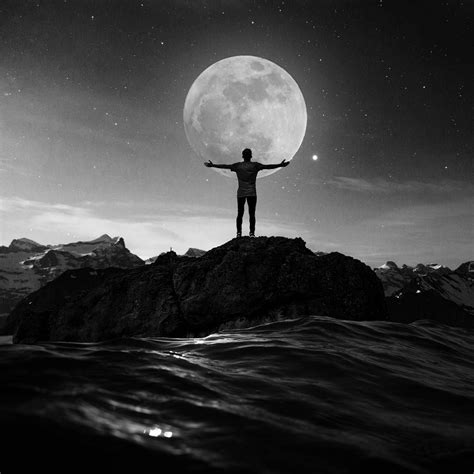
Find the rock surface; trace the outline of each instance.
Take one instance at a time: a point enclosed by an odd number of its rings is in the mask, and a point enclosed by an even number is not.
[[[67,270],[87,267],[96,268],[106,268],[110,267],[131,268],[145,264],[142,260],[126,248],[123,238],[118,237],[112,238],[105,234],[91,241],[82,241],[65,244],[51,245],[42,245],[26,238],[14,239],[8,247],[0,246],[0,319],[7,319],[2,332],[7,333],[13,331],[14,323],[12,319],[7,317],[10,312],[20,300],[54,279]]]
[[[95,341],[124,336],[203,336],[221,328],[242,327],[278,319],[313,314],[353,320],[387,320],[387,312],[382,285],[372,270],[361,262],[336,252],[318,256],[307,249],[303,240],[280,237],[244,238],[232,240],[207,252],[199,258],[178,256],[173,252],[160,255],[154,263],[129,270],[113,269],[83,269],[68,271],[26,298],[16,307],[12,314],[20,323],[13,340],[17,343],[33,343],[40,340]]]

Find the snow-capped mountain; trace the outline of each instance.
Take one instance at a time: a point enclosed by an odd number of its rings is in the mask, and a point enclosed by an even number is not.
[[[423,293],[437,294],[445,300],[452,302],[468,313],[474,315],[474,261],[465,262],[454,271],[442,265],[431,263],[426,265],[418,264],[413,267],[404,265],[400,268],[393,261],[388,261],[385,265],[373,269],[383,284],[385,296],[389,298],[402,299],[409,295],[419,295]]]
[[[53,245],[43,245],[26,238],[14,239],[8,247],[0,246],[0,316],[6,316],[21,299],[58,276],[66,270],[86,267],[97,268],[117,267],[122,268],[130,268],[143,265],[144,261],[129,251],[125,246],[123,238],[119,237],[112,238],[105,234],[98,238],[90,241]]]

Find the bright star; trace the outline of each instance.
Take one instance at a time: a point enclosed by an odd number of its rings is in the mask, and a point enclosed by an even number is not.
[[[313,161],[315,161],[319,158],[318,157],[317,155],[313,155],[312,157]]]

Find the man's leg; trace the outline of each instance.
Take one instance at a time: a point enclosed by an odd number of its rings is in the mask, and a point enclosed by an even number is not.
[[[238,208],[238,212],[236,221],[237,231],[238,234],[241,234],[242,228],[242,222],[244,211],[245,202],[246,198],[244,197],[238,197],[237,200]]]
[[[255,213],[256,208],[257,196],[248,196],[247,199],[249,210],[250,229],[250,233],[253,234],[255,233],[255,226],[256,222]]]

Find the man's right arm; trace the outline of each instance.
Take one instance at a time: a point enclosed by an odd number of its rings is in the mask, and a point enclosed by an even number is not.
[[[223,169],[232,169],[232,165],[221,164],[217,164],[211,163],[213,162],[209,160],[209,161],[204,163],[205,166],[208,167]]]

